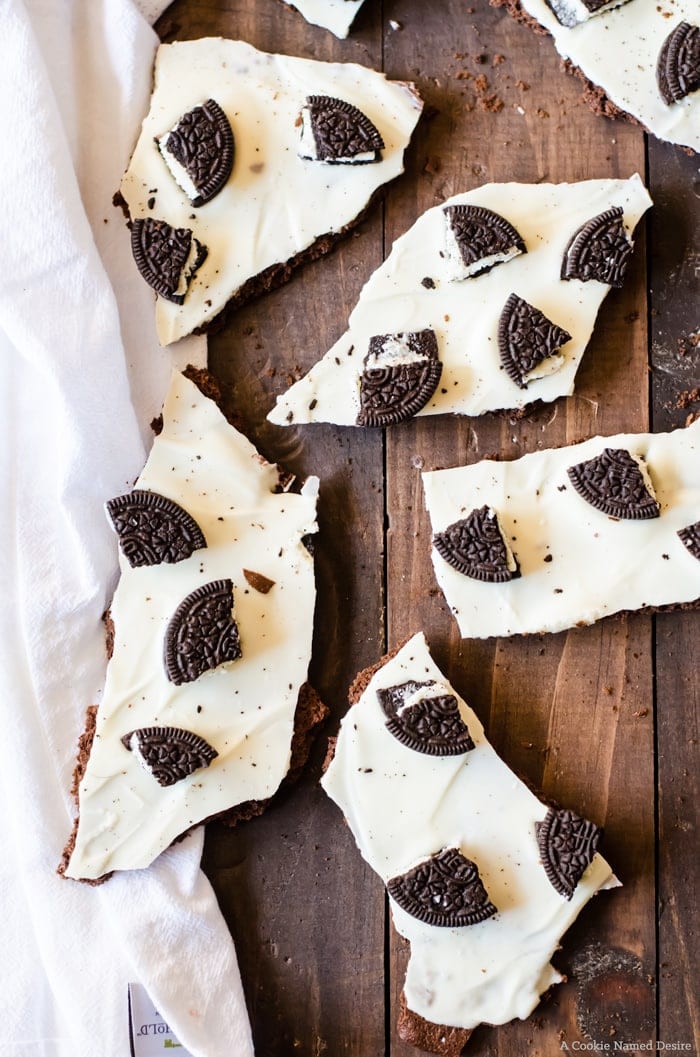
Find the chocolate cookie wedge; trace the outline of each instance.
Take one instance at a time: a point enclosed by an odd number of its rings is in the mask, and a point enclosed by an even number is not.
[[[512,462],[484,460],[473,465],[423,473],[423,485],[434,534],[432,557],[435,574],[463,636],[477,638],[558,631],[595,621],[613,612],[700,606],[700,546],[698,530],[700,511],[700,422],[666,434],[629,434],[595,438],[573,446],[534,452]],[[460,527],[471,508],[477,512],[496,508],[501,539],[492,518],[489,541]],[[505,570],[505,544],[517,559],[519,577],[476,577],[469,565],[481,561],[491,568],[500,554],[500,569]]]
[[[601,830],[571,810],[553,810],[528,789],[495,753],[477,716],[452,687],[433,661],[421,632],[358,678],[321,786],[345,815],[361,854],[386,884],[394,927],[412,945],[398,1023],[399,1036],[422,1049],[451,1057],[459,1055],[472,1030],[481,1023],[500,1024],[530,1015],[542,993],[563,979],[549,962],[563,935],[595,893],[619,885],[610,867],[597,851]],[[462,729],[469,728],[472,746],[465,753],[431,756],[396,738],[386,724],[386,695],[411,701],[429,688],[435,696],[454,701]],[[456,726],[452,735],[457,742],[462,734]]]
[[[292,745],[304,720],[302,704],[310,655],[315,592],[313,560],[303,540],[316,531],[317,480],[311,477],[299,491],[281,491],[279,468],[268,464],[190,379],[175,372],[163,412],[163,426],[133,493],[107,505],[121,550],[121,577],[110,607],[113,641],[103,698],[97,712],[95,731],[79,775],[77,828],[65,872],[68,877],[94,880],[112,871],[144,868],[181,833],[210,817],[232,810],[257,814],[288,773]]]
[[[286,280],[295,266],[322,255],[354,224],[382,187],[403,172],[403,156],[423,107],[413,85],[389,81],[383,74],[358,65],[265,54],[243,41],[206,38],[160,46],[156,56],[154,88],[148,113],[118,193],[118,202],[125,208],[134,231],[154,231],[167,249],[175,242],[177,269],[161,246],[155,267],[145,268],[152,258],[140,250],[143,238],[134,236],[140,270],[158,294],[155,309],[159,341],[165,346],[190,333],[208,328],[225,309],[232,310]],[[190,246],[207,248],[206,260],[200,254],[196,269],[185,266]]]
[[[415,416],[450,414],[477,416],[488,412],[520,410],[538,401],[549,402],[572,392],[577,369],[592,332],[598,310],[610,286],[621,281],[631,251],[634,228],[652,202],[637,175],[625,180],[599,180],[568,184],[490,184],[456,196],[428,210],[394,245],[390,254],[365,285],[349,318],[347,331],[310,371],[279,397],[268,419],[281,426],[324,421],[345,425],[394,425]],[[407,335],[430,335],[430,355],[420,356],[408,344]],[[593,219],[611,215],[612,225],[597,225],[592,236],[580,234]],[[562,273],[573,245],[577,267]],[[376,347],[382,340],[388,353],[380,365]],[[589,282],[592,261],[597,281]],[[371,368],[382,366],[381,376]]]

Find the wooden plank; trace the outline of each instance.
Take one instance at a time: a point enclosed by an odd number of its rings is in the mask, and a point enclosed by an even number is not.
[[[204,864],[234,937],[259,1057],[319,1057],[323,1054],[363,1057],[384,1052],[384,902],[382,885],[361,860],[341,815],[317,786],[325,744],[325,735],[316,747],[310,767],[296,787],[281,794],[263,817],[230,831],[217,824],[208,829]],[[248,434],[265,456],[303,477],[313,473],[321,478],[316,564],[318,593],[311,681],[334,711],[325,733],[333,732],[346,708],[346,689],[357,672],[383,653],[383,446],[380,434],[326,427],[280,429],[265,422],[275,394],[288,387],[287,375],[304,373],[338,337],[368,273],[382,261],[382,214],[381,205],[331,256],[301,269],[287,285],[238,313],[223,331],[210,339],[210,368],[226,384],[229,407],[243,420]],[[238,35],[262,49],[331,60],[352,60],[379,67],[381,61],[379,10],[362,16],[351,42],[344,44],[305,23],[299,15],[280,3],[231,0],[209,3],[190,0],[172,5],[165,18],[169,36]]]
[[[419,470],[470,462],[496,451],[508,459],[536,448],[573,442],[595,433],[647,427],[648,394],[643,236],[625,289],[607,300],[579,376],[576,396],[515,425],[497,417],[468,421],[422,419],[387,433],[388,575],[388,621],[390,646],[423,627],[439,663],[480,714],[494,745],[509,764],[548,795],[606,824],[608,854],[625,883],[625,890],[597,899],[565,941],[565,952],[554,960],[573,977],[528,1021],[474,1033],[469,1053],[558,1055],[563,1041],[647,1041],[654,1036],[654,993],[648,982],[655,964],[652,721],[643,710],[652,706],[652,662],[649,618],[619,619],[556,636],[508,641],[462,642],[435,583],[429,558],[430,533],[419,480]],[[437,116],[422,126],[410,178],[387,204],[387,247],[422,211],[451,194],[491,180],[556,181],[644,172],[644,141],[638,129],[593,117],[579,100],[579,86],[561,72],[551,44],[484,4],[467,10],[455,0],[434,6],[408,0],[391,8],[402,29],[387,33],[383,55],[389,76],[414,76]],[[392,939],[392,1057],[408,1057],[414,1051],[397,1040],[393,1026],[406,963],[405,943]]]
[[[696,981],[700,972],[698,948],[700,921],[693,883],[697,859],[693,834],[697,826],[697,807],[699,800],[697,711],[700,662],[700,613],[685,613],[658,617],[655,630],[658,784],[659,1036],[662,1041],[688,1043],[696,1053],[700,1046],[700,1014]],[[659,143],[649,142],[649,181],[656,204],[650,230],[650,260],[653,422],[656,430],[679,427],[700,411],[700,352],[691,344],[700,324],[697,307],[700,266],[700,188],[697,159]]]

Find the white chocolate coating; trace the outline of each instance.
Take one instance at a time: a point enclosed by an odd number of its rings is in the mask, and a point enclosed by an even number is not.
[[[175,373],[163,412],[164,423],[136,487],[156,491],[176,501],[196,519],[209,545],[178,564],[131,568],[120,555],[121,577],[110,608],[116,635],[89,761],[79,792],[79,829],[67,876],[95,879],[109,870],[144,868],[185,829],[211,815],[251,799],[265,799],[275,792],[288,768],[295,709],[300,687],[306,680],[310,655],[315,593],[313,561],[301,538],[316,531],[315,512],[318,480],[310,477],[300,494],[274,494],[279,473],[260,457],[251,443],[226,422],[216,406],[182,375]],[[240,635],[242,656],[178,687],[167,679],[163,662],[163,641],[166,625],[181,600],[198,586],[223,577],[233,580],[234,612]],[[220,754],[209,766],[164,789],[122,744],[121,737],[139,727],[176,726],[202,736]],[[267,595],[248,585],[242,569],[255,570],[275,582]]]
[[[390,81],[382,74],[354,64],[329,63],[264,53],[241,41],[207,38],[164,45],[158,49],[151,105],[120,189],[132,218],[149,216],[189,230],[208,248],[208,257],[194,278],[182,307],[157,297],[156,318],[159,339],[164,346],[210,322],[245,283],[262,272],[304,251],[323,235],[340,232],[358,216],[377,189],[403,171],[403,155],[423,106],[410,85]],[[176,125],[183,115],[207,98],[214,98],[229,119],[235,140],[233,171],[223,190],[196,210],[175,180],[154,141]],[[330,95],[348,101],[364,112],[376,126],[386,143],[379,162],[363,165],[330,165],[300,158],[299,116],[308,95]]]
[[[299,11],[309,23],[328,29],[337,37],[343,39],[347,37],[352,23],[364,0],[284,0],[292,7]]]
[[[569,901],[554,890],[540,861],[534,825],[545,818],[548,808],[514,775],[489,744],[477,716],[447,682],[431,658],[422,632],[417,634],[374,675],[360,699],[343,719],[333,759],[321,783],[343,812],[363,856],[385,882],[446,847],[457,847],[477,864],[483,885],[499,913],[478,925],[456,928],[428,926],[390,901],[395,928],[412,943],[405,988],[408,1008],[434,1023],[470,1029],[481,1023],[499,1024],[531,1014],[544,990],[562,979],[549,961],[561,938],[588,900],[600,889],[618,884],[607,862],[597,853]],[[375,690],[410,681],[434,680],[456,698],[476,748],[460,756],[433,757],[408,749],[389,732]]]
[[[432,328],[436,333],[443,374],[435,393],[418,415],[451,414],[478,415],[494,410],[519,408],[535,400],[550,401],[573,392],[576,371],[591,334],[599,308],[610,287],[598,281],[560,280],[561,261],[570,238],[584,222],[614,206],[623,207],[625,229],[629,235],[652,202],[638,175],[626,180],[599,180],[570,184],[490,184],[453,197],[423,214],[407,233],[395,242],[389,257],[367,282],[350,317],[348,330],[306,376],[278,398],[268,420],[280,425],[325,421],[346,425],[355,424],[360,405],[360,378],[370,336]],[[506,300],[514,291],[573,336],[562,349],[561,367],[521,389],[503,370],[498,349],[498,321]],[[445,251],[446,221],[443,206],[454,204],[482,205],[504,216],[520,232],[528,251],[475,278],[454,280],[454,266]],[[429,276],[436,286],[428,290],[421,281]]]
[[[521,578],[504,584],[482,583],[459,573],[431,549],[436,578],[459,625],[461,636],[477,638],[558,631],[580,624],[589,624],[614,612],[700,600],[700,564],[678,538],[677,531],[700,520],[700,420],[689,427],[664,434],[624,434],[605,438],[597,437],[577,445],[533,453],[508,463],[485,460],[470,466],[423,473],[425,496],[434,534],[485,503],[493,507],[520,564]],[[627,449],[635,457],[642,456],[661,510],[660,517],[647,520],[616,520],[597,510],[576,492],[567,475],[567,468],[599,455],[605,447]]]
[[[644,126],[661,139],[700,150],[700,90],[669,106],[662,100],[656,81],[657,60],[663,43],[671,31],[683,20],[696,25],[700,22],[699,0],[631,0],[610,10],[606,10],[572,27],[562,26],[545,0],[521,0],[522,8],[550,32],[559,54],[581,69],[588,79],[603,89],[611,102],[640,121]]]

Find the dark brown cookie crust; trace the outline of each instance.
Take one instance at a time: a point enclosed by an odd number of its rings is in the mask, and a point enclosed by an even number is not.
[[[398,1036],[404,1041],[422,1050],[446,1057],[459,1057],[471,1035],[471,1030],[436,1024],[423,1018],[408,1008],[403,990],[400,996],[400,1007],[397,1023]]]

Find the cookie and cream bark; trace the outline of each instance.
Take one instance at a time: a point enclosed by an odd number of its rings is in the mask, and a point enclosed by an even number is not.
[[[654,0],[628,0],[624,3],[601,6],[591,0],[520,0],[521,9],[548,30],[560,55],[582,71],[588,79],[603,90],[610,101],[637,120],[660,139],[700,150],[700,27],[700,15],[697,0],[669,0],[665,4]],[[679,53],[673,45],[670,49],[674,69],[665,72],[670,50],[662,55],[665,42],[684,24],[695,31],[696,37]],[[684,71],[687,81],[672,99],[662,86],[669,73],[673,81],[684,80]]]
[[[110,609],[114,630],[114,643],[89,760],[79,790],[79,816],[76,840],[66,872],[70,878],[95,879],[111,870],[144,868],[184,830],[212,815],[248,801],[266,799],[274,793],[288,770],[295,711],[310,659],[315,590],[313,560],[302,540],[316,529],[317,478],[309,478],[299,494],[279,491],[279,470],[266,462],[193,382],[175,372],[163,412],[163,426],[133,492],[107,505],[119,534],[121,576]]]
[[[394,925],[412,945],[404,992],[408,1009],[434,1024],[471,1029],[481,1023],[498,1024],[530,1015],[544,991],[562,978],[549,962],[564,933],[593,894],[618,884],[608,863],[595,851],[600,834],[596,827],[570,812],[549,809],[514,775],[489,744],[476,714],[455,692],[432,660],[422,633],[418,633],[378,669],[342,723],[333,758],[321,784],[344,813],[362,855],[388,886]],[[576,848],[575,869],[559,861],[552,837],[557,830]]]
[[[469,466],[423,473],[423,486],[434,535],[432,557],[436,578],[458,623],[462,636],[475,638],[558,631],[622,611],[700,601],[700,421],[666,434],[628,434],[593,438],[577,445],[532,453],[510,462],[485,460]],[[494,579],[505,563],[495,532],[489,541],[479,529],[480,541],[471,526],[475,514],[485,509],[493,514],[518,565],[518,575]],[[489,560],[478,559],[487,551]]]
[[[479,415],[490,411],[521,408],[536,400],[551,401],[573,392],[576,371],[591,334],[599,308],[612,284],[620,285],[632,250],[632,232],[652,202],[638,175],[625,180],[598,180],[569,184],[489,184],[454,197],[428,210],[394,245],[389,257],[367,282],[350,317],[348,330],[305,377],[279,396],[268,420],[280,425],[328,421],[344,425],[367,424],[365,405],[377,394],[363,394],[365,380],[385,385],[373,360],[377,344],[422,346],[424,371],[414,366],[412,379],[404,369],[402,413]],[[600,257],[577,253],[578,273],[562,279],[575,237],[600,217],[608,217],[608,230],[594,229],[588,250],[601,245],[601,236],[614,251],[601,281],[581,264]],[[544,358],[528,363],[528,341],[533,336]],[[400,420],[388,414],[374,425]],[[463,236],[472,234],[472,245]]]
[[[325,62],[264,53],[241,41],[209,38],[160,46],[156,57],[154,89],[149,110],[119,191],[133,220],[163,225],[170,244],[187,243],[177,260],[186,278],[186,292],[178,305],[145,275],[157,291],[156,318],[159,340],[166,345],[210,323],[232,299],[241,303],[278,279],[290,261],[309,252],[323,236],[338,235],[354,222],[381,186],[403,172],[403,155],[423,106],[411,85],[388,81],[384,75],[356,64]],[[353,132],[362,133],[363,120],[375,128],[382,146],[367,164],[353,164],[355,153],[335,158],[310,158],[303,143],[303,112],[311,96],[336,104],[335,121],[343,123],[341,139],[352,144]],[[189,177],[205,159],[225,173],[216,152],[217,141],[231,172],[208,200],[195,204]],[[198,112],[204,130],[199,141],[192,140],[191,172],[167,152],[169,136],[184,126],[191,131],[193,110]],[[226,125],[212,137],[202,118],[222,112],[234,143],[231,151]],[[203,249],[195,272],[184,264],[185,250],[194,239]],[[164,248],[156,263],[171,272],[172,260],[163,260]],[[332,137],[337,130],[325,115],[324,131]],[[149,244],[140,255],[153,265]],[[187,135],[180,144],[187,154]]]
[[[285,0],[288,5],[296,9],[310,23],[329,30],[337,37],[343,39],[347,37],[351,26],[364,0]]]

